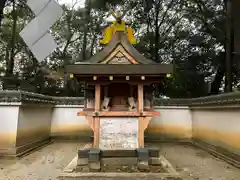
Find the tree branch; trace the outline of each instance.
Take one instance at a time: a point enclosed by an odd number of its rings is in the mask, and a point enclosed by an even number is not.
[[[4,12],[5,5],[7,1],[8,0],[1,0],[0,3],[0,25],[1,27],[1,23],[3,18],[3,10]]]

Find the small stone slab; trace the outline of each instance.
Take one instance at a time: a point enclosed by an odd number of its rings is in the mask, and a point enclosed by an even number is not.
[[[135,149],[124,149],[120,150],[101,150],[101,157],[105,158],[116,157],[138,157],[138,153],[137,151],[139,150]],[[150,158],[151,157],[159,157],[159,149],[155,149],[151,148],[152,149],[145,148],[148,150]]]
[[[92,150],[91,148],[88,154],[88,162],[91,163],[95,163],[100,162],[100,156],[101,150],[96,148],[96,149],[93,148]]]
[[[85,149],[80,149],[78,152],[78,158],[88,158],[90,149],[87,149],[83,148]]]
[[[89,167],[87,166],[77,166],[75,171],[77,172],[81,172],[85,173],[90,172]]]
[[[115,158],[103,158],[102,157],[101,162],[103,166],[104,164],[109,166],[114,165],[112,166],[121,165],[126,165],[131,166],[136,165],[138,164],[138,160],[137,157],[119,157]]]
[[[139,171],[143,172],[148,171],[149,171],[150,168],[149,167],[148,161],[140,161],[138,162],[138,166],[137,166]]]

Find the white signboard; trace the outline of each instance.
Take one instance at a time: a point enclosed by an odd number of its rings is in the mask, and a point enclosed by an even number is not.
[[[23,39],[26,44],[30,49],[37,59],[40,61],[44,60],[47,56],[55,50],[57,46],[53,39],[48,32],[49,28],[62,16],[63,11],[60,5],[54,0],[30,0],[27,2],[28,6],[32,9],[36,16],[20,33],[20,35]]]
[[[130,149],[134,149],[138,148],[138,118],[132,117],[117,117],[105,118],[105,117],[100,119],[100,125],[99,148],[102,149],[111,149],[115,150]]]
[[[57,45],[54,40],[50,34],[46,33],[37,43],[32,46],[31,51],[34,52],[36,58],[40,60],[44,60],[46,57],[46,55],[48,55],[52,53],[57,47]]]
[[[37,17],[41,12],[51,1],[52,0],[28,0],[27,3],[27,4],[32,11]]]

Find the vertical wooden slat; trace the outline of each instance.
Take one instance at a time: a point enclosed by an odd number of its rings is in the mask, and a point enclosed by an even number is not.
[[[143,126],[144,128],[143,119],[144,121],[143,117],[139,117],[139,128],[138,126],[139,130],[139,138],[138,136],[139,147],[144,147],[144,133]],[[143,106],[144,108],[143,100],[144,96],[143,98],[143,84],[138,84],[138,110],[139,112],[143,112]]]
[[[143,112],[143,106],[144,108],[143,99],[143,84],[138,84],[138,110],[139,112]]]

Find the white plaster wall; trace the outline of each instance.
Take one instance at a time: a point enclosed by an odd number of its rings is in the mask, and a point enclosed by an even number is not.
[[[139,135],[139,130],[138,125],[139,127],[139,122],[137,117],[127,117],[129,118],[123,117],[101,117],[100,120],[99,147],[101,149],[130,149],[135,149],[139,147],[138,139]]]
[[[32,142],[41,140],[45,138],[45,139],[50,137],[51,121],[52,117],[52,113],[53,107],[48,105],[21,105],[19,111],[19,118],[17,134],[17,146],[20,146],[25,145]]]
[[[227,149],[232,152],[234,152],[240,155],[240,108],[228,108],[222,109],[209,109],[208,110],[194,109],[192,111],[193,133],[193,137],[211,144],[217,146]]]
[[[160,139],[166,139],[170,138],[183,139],[190,139],[192,136],[192,127],[191,112],[189,108],[187,107],[167,106],[157,106],[159,107],[155,107],[155,111],[156,111],[160,112],[160,116],[156,117],[153,118],[148,127],[146,131],[146,136],[151,139],[151,135],[153,138]]]
[[[18,105],[6,106],[2,105],[4,106],[0,106],[0,154],[3,149],[14,148],[16,143],[16,136],[18,121],[19,111],[19,107]]]
[[[90,138],[91,134],[92,136],[92,131],[87,121],[84,116],[77,116],[77,113],[82,111],[83,107],[83,106],[76,105],[78,106],[70,105],[57,105],[59,106],[55,106],[54,110],[53,110],[51,126],[51,136],[54,137],[59,137],[63,136],[68,137],[70,138],[71,136],[78,137],[76,136],[85,138],[86,137]]]

